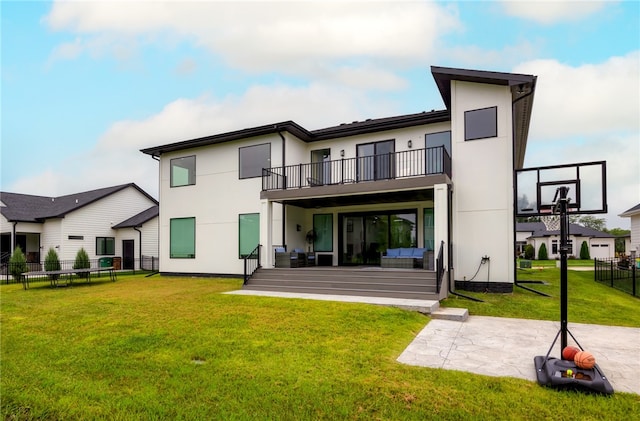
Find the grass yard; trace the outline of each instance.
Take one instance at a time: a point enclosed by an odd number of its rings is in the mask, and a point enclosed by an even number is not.
[[[481,299],[485,303],[479,303],[453,296],[440,303],[445,307],[461,307],[469,309],[470,314],[503,317],[560,321],[560,270],[554,267],[545,269],[526,269],[518,270],[518,281],[543,281],[545,284],[522,283],[523,286],[551,295],[551,297],[545,297],[515,286],[513,294],[487,294],[456,291],[462,294]],[[594,271],[576,271],[568,270],[568,322],[635,327],[640,327],[640,299],[620,291],[594,281]]]
[[[41,420],[97,419],[120,420],[211,419],[240,420],[271,419],[275,420],[360,419],[407,420],[513,419],[534,420],[549,419],[578,420],[627,419],[640,411],[640,396],[620,393],[608,397],[550,390],[523,379],[485,377],[461,372],[406,366],[394,361],[429,319],[415,312],[368,305],[227,295],[220,292],[241,288],[240,280],[128,276],[121,276],[117,283],[103,282],[54,289],[35,284],[25,292],[20,285],[1,285],[1,413],[3,420]],[[471,311],[476,314],[500,314],[511,317],[536,316],[530,312],[531,303],[550,309],[540,312],[552,319],[553,299],[518,291],[509,295],[516,303],[506,308],[490,299]],[[614,294],[611,306],[623,305],[628,313],[611,316],[623,325],[640,325],[637,314],[639,301],[598,285],[602,300]],[[588,304],[582,317],[606,324],[608,318]],[[460,303],[471,308],[471,301],[450,299],[446,305]],[[573,286],[575,300],[581,300],[582,287]]]

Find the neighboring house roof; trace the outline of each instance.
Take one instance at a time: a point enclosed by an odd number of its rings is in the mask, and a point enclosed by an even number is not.
[[[560,230],[547,230],[543,222],[528,222],[524,223],[516,223],[516,232],[530,232],[532,233],[531,237],[543,237],[556,236],[560,235]],[[575,236],[599,238],[616,238],[616,236],[577,224],[573,224],[569,223],[569,234]]]
[[[404,128],[427,124],[450,121],[451,92],[450,81],[456,80],[505,86],[511,87],[514,108],[515,162],[516,168],[521,168],[523,163],[537,76],[518,74],[482,71],[431,66],[431,71],[447,108],[446,110],[423,112],[386,118],[368,119],[326,128],[310,131],[292,121],[287,121],[197,138],[159,146],[142,149],[141,152],[153,156],[159,156],[165,153],[191,148],[206,146],[237,140],[283,132],[289,132],[305,142],[311,142]]]
[[[152,201],[157,204],[157,201],[134,183],[130,183],[121,185],[56,197],[39,196],[16,193],[4,192],[0,192],[0,199],[5,206],[0,207],[0,213],[10,222],[44,222],[45,219],[54,218],[61,218],[73,211],[88,205],[115,193],[130,187],[134,188]]]
[[[112,227],[113,229],[128,228],[132,228],[141,227],[145,223],[159,215],[159,205],[154,205],[148,209]]]
[[[640,215],[640,204],[637,205],[620,214],[619,215],[619,216],[624,217],[630,217],[636,215]]]

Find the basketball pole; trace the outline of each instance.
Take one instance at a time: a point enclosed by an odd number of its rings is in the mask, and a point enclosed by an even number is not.
[[[567,198],[568,188],[563,186],[558,189],[559,197],[557,204],[560,215],[560,265],[561,297],[561,312],[560,316],[561,322],[561,351],[567,346],[568,318],[568,290],[567,286],[568,282],[568,277],[567,273],[568,269],[567,259],[568,249],[568,233]]]

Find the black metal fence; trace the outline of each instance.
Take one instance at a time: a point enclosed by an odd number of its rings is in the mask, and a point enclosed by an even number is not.
[[[595,258],[594,261],[595,281],[623,291],[632,295],[638,297],[640,293],[640,283],[639,274],[640,270],[636,261],[631,260],[628,258],[621,258],[599,259]]]
[[[446,174],[451,176],[451,159],[445,148],[441,147],[418,149],[386,154],[375,155],[313,163],[308,163],[263,169],[262,186],[263,191],[281,190],[330,185],[345,184],[439,174]]]
[[[118,257],[105,257],[93,259],[89,259],[89,268],[112,267],[116,270],[135,273],[141,271],[159,271],[159,258],[152,256],[142,256],[142,259],[122,259]],[[21,283],[11,274],[23,270],[17,264],[8,262],[0,264],[0,279],[4,284],[17,283]],[[41,272],[46,270],[44,261],[40,262],[29,262],[25,264],[26,268],[26,272]],[[61,260],[59,266],[54,270],[70,270],[74,269],[75,260]],[[47,275],[40,278],[30,276],[29,282],[36,282],[39,280],[48,280]]]

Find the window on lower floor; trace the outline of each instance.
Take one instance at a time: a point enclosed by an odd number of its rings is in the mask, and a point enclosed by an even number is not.
[[[175,218],[170,220],[170,258],[195,258],[195,217],[189,217],[187,218]]]
[[[313,228],[315,235],[313,242],[314,252],[333,252],[333,214],[315,214],[313,217]]]
[[[434,250],[435,243],[434,218],[434,208],[429,208],[424,210],[424,247],[430,250]]]
[[[115,237],[96,237],[96,255],[115,255]]]
[[[252,214],[239,214],[239,257],[243,258],[251,254],[252,251],[258,246],[260,239],[260,213],[254,213]]]

